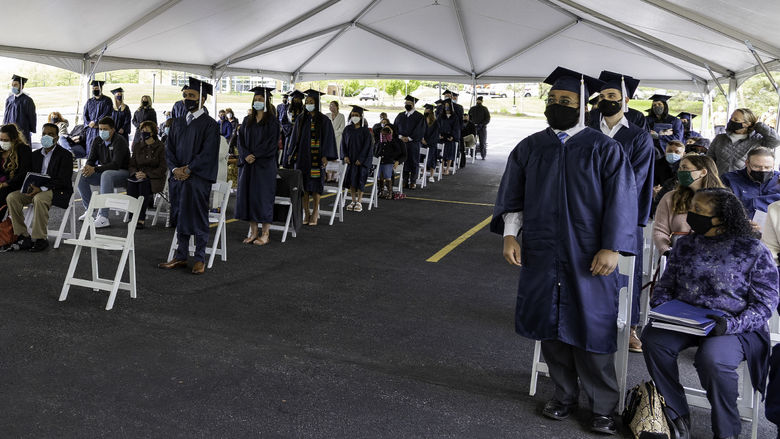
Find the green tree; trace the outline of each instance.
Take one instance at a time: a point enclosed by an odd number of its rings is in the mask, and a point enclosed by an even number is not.
[[[362,88],[363,88],[359,80],[349,80],[347,81],[343,81],[344,96],[351,97],[357,95]]]
[[[384,88],[385,92],[392,97],[394,104],[395,97],[398,93],[405,90],[406,84],[401,80],[389,80],[385,81]]]

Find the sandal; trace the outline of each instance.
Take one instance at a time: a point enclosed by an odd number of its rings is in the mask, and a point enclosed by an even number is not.
[[[355,206],[355,204],[356,203],[352,202],[346,207],[346,210],[350,211],[354,210]]]
[[[262,237],[257,237],[259,238],[255,238],[252,242],[252,244],[257,246],[261,246],[269,244],[270,241],[270,237],[265,237],[265,239],[262,239]]]
[[[257,239],[258,239],[258,236],[256,235],[245,238],[242,242],[244,243],[242,244],[247,244],[251,243]]]
[[[363,211],[362,204],[363,203],[356,203],[354,207],[354,212],[361,212]]]

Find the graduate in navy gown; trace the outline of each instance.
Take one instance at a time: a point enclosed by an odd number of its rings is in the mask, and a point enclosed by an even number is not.
[[[584,126],[588,90],[599,90],[602,81],[559,67],[544,81],[552,86],[547,99],[546,116],[550,127],[523,139],[510,154],[497,197],[490,231],[504,235],[504,257],[511,264],[519,267],[519,283],[515,318],[516,330],[520,335],[541,341],[542,352],[555,388],[552,399],[546,403],[542,413],[548,418],[565,419],[572,413],[579,400],[578,378],[588,398],[591,414],[590,430],[614,435],[616,426],[613,414],[618,402],[619,394],[614,364],[614,354],[617,350],[618,280],[617,266],[619,253],[635,254],[634,232],[637,222],[637,195],[630,163],[620,144],[599,131]]]
[[[220,137],[218,123],[204,112],[201,96],[212,95],[213,89],[212,85],[190,77],[188,87],[183,93],[185,107],[188,111],[185,116],[173,119],[166,141],[166,161],[170,171],[169,184],[169,199],[171,207],[171,223],[176,229],[178,244],[173,260],[157,265],[165,270],[187,266],[190,236],[194,236],[195,248],[193,274],[202,274],[205,270],[205,251],[209,235],[209,201],[212,184],[216,182],[219,159]]]
[[[172,107],[170,114],[172,118],[177,118],[185,116],[187,112],[185,105],[184,99],[176,101]],[[186,85],[181,88],[182,93],[187,89]]]
[[[22,91],[28,79],[17,75],[13,75],[11,85],[11,93],[6,100],[3,124],[16,124],[26,139],[28,145],[31,145],[31,133],[35,133],[37,121],[36,110],[34,102],[32,98]]]
[[[304,223],[312,226],[316,225],[319,217],[319,207],[320,198],[324,191],[324,170],[328,162],[338,159],[335,136],[331,120],[320,111],[320,96],[324,93],[311,89],[305,92],[304,112],[297,117],[293,131],[289,154],[286,158],[286,163],[293,163],[295,168],[301,171],[304,185],[304,194],[303,201],[305,212]],[[313,210],[309,211],[309,200],[313,197]]]
[[[649,133],[628,120],[627,101],[622,96],[632,96],[640,82],[632,77],[604,71],[599,79],[606,82],[600,89],[598,106],[599,118],[590,121],[590,126],[619,142],[631,165],[638,197],[637,224],[635,238],[636,245],[635,254],[640,255],[643,248],[644,228],[649,220],[653,198],[654,159],[655,158],[653,142]],[[635,264],[634,289],[632,299],[631,332],[629,348],[632,352],[641,352],[641,342],[636,332],[636,327],[639,321],[640,301],[642,286],[642,264]]]
[[[435,107],[431,104],[425,104],[424,108],[425,130],[423,138],[421,142],[423,148],[428,148],[428,152],[424,166],[427,167],[429,175],[429,182],[434,182],[434,175],[438,160],[440,158],[438,153],[439,133],[439,123],[435,116]]]
[[[124,102],[124,90],[120,87],[110,91],[114,97],[114,104],[111,116],[114,121],[117,133],[123,137],[129,142],[129,136],[131,128],[132,116],[129,107]]]
[[[689,139],[702,137],[700,133],[692,129],[692,121],[697,115],[687,112],[680,112],[676,117],[679,119],[683,126],[683,131],[684,143],[686,144]]]
[[[266,112],[266,102],[270,107],[270,98],[273,88],[256,87],[251,90],[254,94],[250,116],[246,116],[241,124],[237,134],[239,158],[239,171],[235,210],[235,217],[250,223],[250,235],[243,241],[245,244],[264,245],[268,244],[271,224],[273,220],[274,203],[276,192],[278,142],[281,128],[279,122],[270,110]],[[262,224],[262,235],[259,236],[258,224]]]
[[[301,92],[297,90],[294,90],[289,93],[290,104],[287,108],[287,115],[290,125],[288,134],[285,139],[281,156],[281,167],[292,169],[294,165],[286,159],[291,156],[292,145],[291,141],[292,139],[293,129],[300,115],[304,114],[304,107],[303,100],[305,99],[305,95]]]
[[[680,119],[669,114],[668,100],[671,96],[657,94],[651,96],[652,106],[648,111],[648,116],[646,116],[647,125],[651,135],[654,140],[654,145],[656,149],[656,158],[664,157],[667,143],[672,140],[678,140],[684,143],[684,129]],[[656,130],[655,124],[667,124],[673,127],[669,130]]]
[[[112,117],[113,104],[109,97],[102,94],[102,88],[106,81],[93,80],[91,83],[93,96],[86,101],[83,111],[83,118],[85,126],[86,136],[87,158],[89,155],[90,150],[95,138],[99,135],[98,123],[103,117]]]
[[[362,196],[369,173],[372,166],[373,146],[373,138],[370,130],[364,123],[363,115],[366,110],[358,106],[353,106],[349,116],[348,124],[342,134],[341,159],[348,165],[345,186],[349,186],[352,202],[347,206],[347,210],[362,212]]]
[[[276,108],[278,121],[281,127],[282,142],[283,148],[287,141],[290,136],[293,125],[288,114],[289,106],[289,94],[284,94],[282,97],[282,103],[278,104]]]
[[[648,131],[646,117],[642,112],[631,108],[628,108],[625,114],[626,119],[631,123],[636,125],[642,129]],[[597,94],[591,103],[593,106],[590,112],[590,120],[600,120],[601,116],[601,113],[598,107],[599,96]],[[601,73],[598,79],[606,82],[615,77],[616,73],[604,70]],[[629,76],[625,76],[627,79],[627,83],[636,83],[636,87],[638,88],[639,80]],[[629,93],[625,98],[626,108],[633,97],[633,93]]]
[[[444,144],[443,156],[444,170],[444,175],[450,175],[453,163],[456,158],[456,141],[460,138],[460,134],[462,126],[461,121],[463,120],[457,118],[457,113],[450,99],[444,99],[442,106],[442,112],[438,120],[439,128],[439,141]]]
[[[394,122],[395,134],[405,146],[407,155],[403,170],[403,179],[404,187],[410,189],[415,189],[420,161],[419,154],[420,146],[420,142],[425,132],[425,121],[423,115],[414,109],[414,107],[418,99],[408,94],[405,98],[405,111],[397,115]]]

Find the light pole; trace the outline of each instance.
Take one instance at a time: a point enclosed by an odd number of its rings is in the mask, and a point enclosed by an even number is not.
[[[153,72],[153,89],[152,102],[153,104],[155,100],[156,82],[156,72]]]
[[[405,95],[409,96],[408,95],[408,88],[409,80],[407,79],[403,82],[405,82],[406,91]]]

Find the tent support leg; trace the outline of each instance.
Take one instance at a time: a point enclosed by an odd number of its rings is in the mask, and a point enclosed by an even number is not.
[[[748,49],[754,57],[764,73],[768,80],[775,90],[778,95],[778,110],[780,113],[780,87],[776,82],[758,53],[757,52],[752,45],[749,40],[746,40],[745,43]],[[777,130],[780,126],[780,117],[776,117],[775,130]]]

